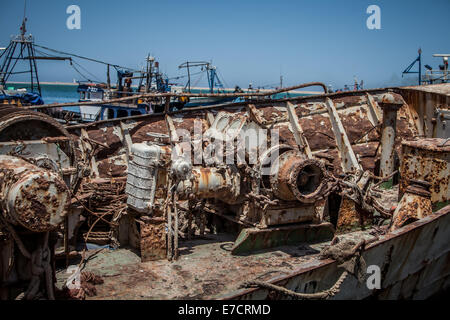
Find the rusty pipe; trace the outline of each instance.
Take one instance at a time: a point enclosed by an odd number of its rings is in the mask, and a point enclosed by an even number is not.
[[[311,82],[271,91],[265,92],[243,93],[150,93],[131,96],[100,101],[73,102],[63,103],[57,103],[37,106],[23,107],[23,109],[30,109],[34,110],[55,108],[71,106],[88,105],[98,105],[121,102],[138,99],[149,98],[178,97],[224,97],[260,97],[269,96],[297,89],[314,86],[321,86],[323,89],[325,94],[328,93],[326,85],[320,82]]]
[[[275,195],[282,200],[291,201],[299,201],[303,203],[314,203],[322,197],[326,185],[325,176],[325,168],[324,163],[316,159],[308,159],[302,154],[295,150],[291,150],[281,154],[277,159],[272,166],[270,180],[272,189]]]

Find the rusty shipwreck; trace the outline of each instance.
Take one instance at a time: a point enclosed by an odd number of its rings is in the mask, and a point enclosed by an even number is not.
[[[77,298],[103,299],[302,299],[427,298],[448,289],[450,282],[450,208],[449,203],[450,141],[450,83],[424,86],[377,89],[318,95],[277,100],[250,95],[242,102],[158,113],[75,125],[63,125],[38,110],[56,106],[22,107],[0,106],[0,295],[2,299],[53,299],[61,297],[61,288],[67,286],[67,266],[79,266],[82,288],[75,288]],[[370,265],[381,271],[379,287],[370,288],[366,282]],[[141,99],[170,99],[174,94],[146,94]],[[82,286],[89,281],[95,284],[95,295]],[[234,142],[227,148],[217,148],[226,141]],[[226,162],[216,162],[219,157],[228,158]]]

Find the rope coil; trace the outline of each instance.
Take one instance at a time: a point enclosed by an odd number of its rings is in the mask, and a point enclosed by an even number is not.
[[[263,281],[259,281],[257,280],[245,282],[241,287],[258,287],[267,289],[272,290],[295,299],[312,299],[310,300],[319,299],[327,299],[336,295],[340,290],[341,285],[345,280],[348,275],[348,271],[344,271],[333,286],[326,290],[320,292],[314,293],[302,293],[296,292],[292,290]]]
[[[319,256],[319,259],[325,259],[329,258],[333,259],[339,263],[338,268],[343,268],[344,270],[333,286],[328,289],[314,293],[301,293],[264,281],[254,280],[245,282],[239,287],[242,288],[256,287],[271,290],[286,296],[303,300],[308,299],[313,300],[328,299],[334,296],[340,292],[341,286],[349,274],[353,274],[361,283],[364,279],[364,276],[362,272],[366,265],[362,255],[366,245],[378,239],[376,238],[368,241],[362,240],[355,245],[352,241],[342,242],[340,244],[338,238],[335,238],[337,242],[333,241],[331,245],[323,249]]]

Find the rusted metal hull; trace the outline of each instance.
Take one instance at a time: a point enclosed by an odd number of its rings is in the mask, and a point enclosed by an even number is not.
[[[348,277],[342,285],[340,291],[331,299],[363,299],[371,297],[382,299],[426,299],[450,287],[450,245],[448,239],[448,235],[450,231],[450,206],[447,207],[432,215],[404,227],[390,234],[381,236],[379,240],[370,244],[362,254],[367,264],[380,266],[382,273],[381,288],[376,290],[369,290],[365,283],[359,283],[355,277]],[[301,266],[292,274],[271,279],[270,282],[298,292],[306,292],[310,293],[326,289],[333,285],[342,272],[338,267],[338,262],[330,260],[323,260],[314,264]],[[249,289],[224,295],[223,299],[241,299],[246,300],[259,299],[280,299],[287,298],[265,289]]]

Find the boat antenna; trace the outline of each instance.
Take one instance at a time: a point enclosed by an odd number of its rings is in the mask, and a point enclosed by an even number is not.
[[[26,31],[26,20],[27,22],[26,13],[26,0],[24,0],[24,12],[23,17],[22,24],[20,28],[22,39],[24,38]]]

